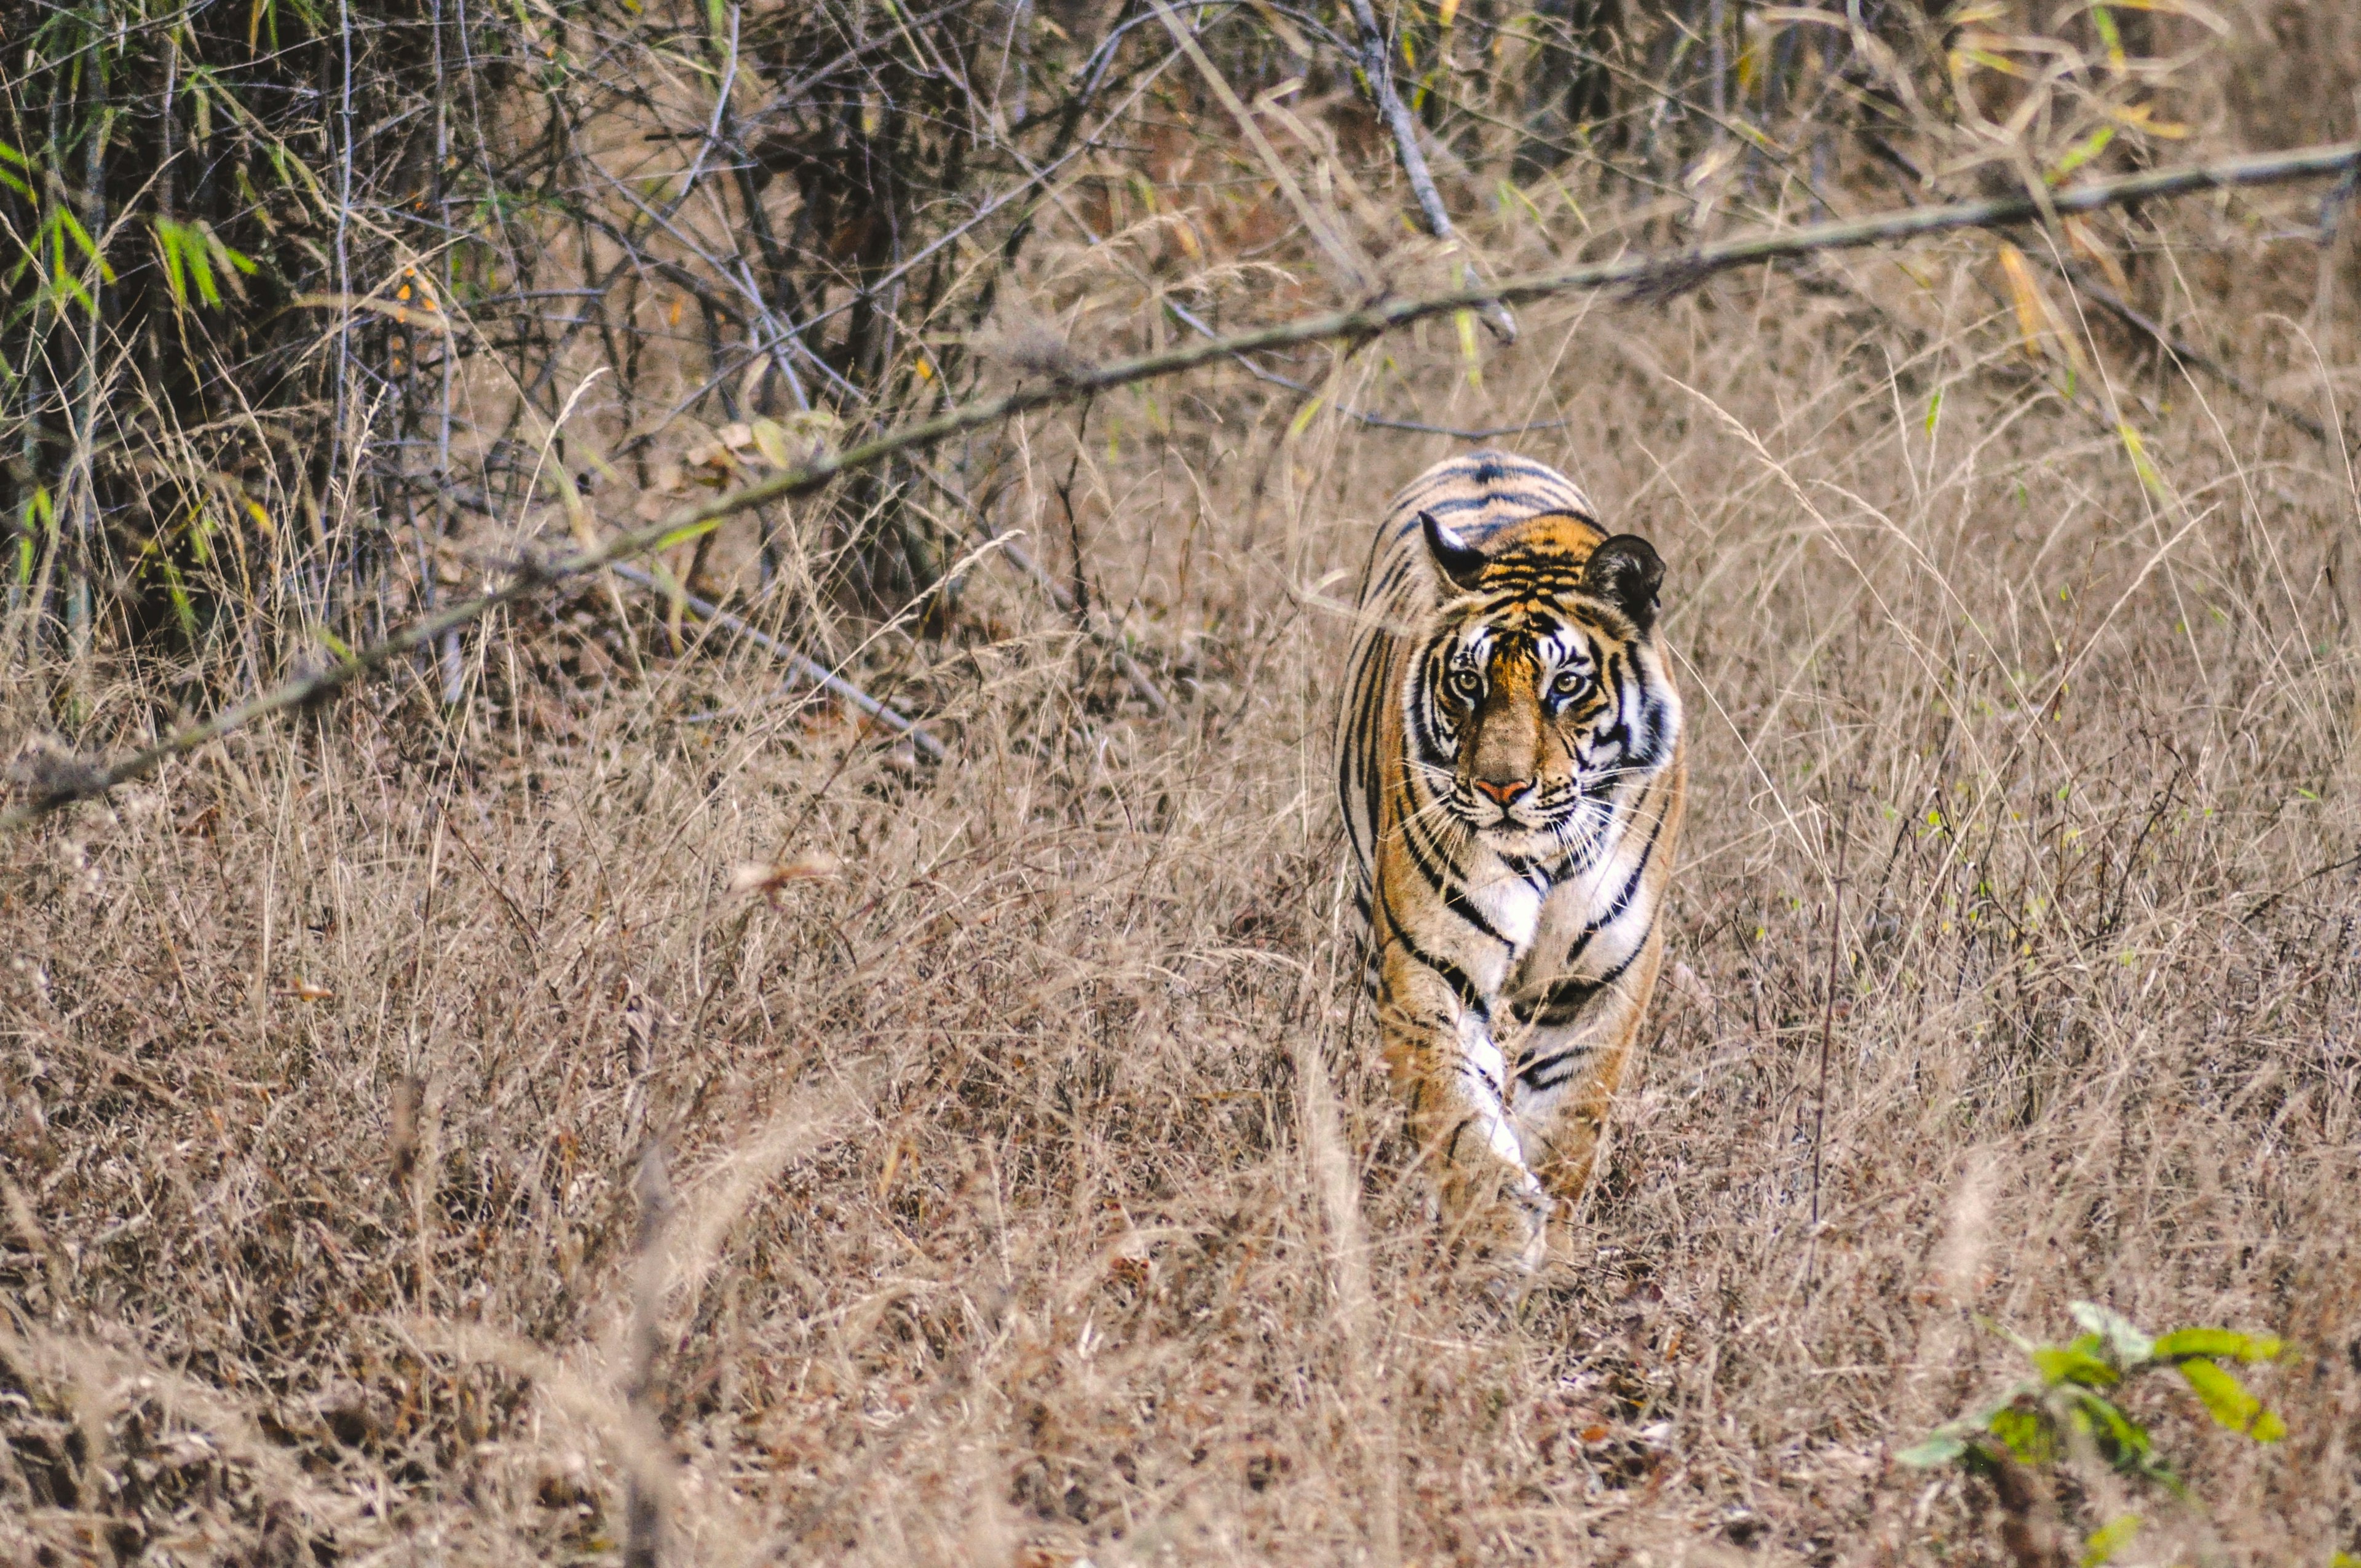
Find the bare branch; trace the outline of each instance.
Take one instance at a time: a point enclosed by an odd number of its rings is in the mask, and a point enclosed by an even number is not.
[[[2053,258],[2051,262],[2070,286],[2127,326],[2148,339],[2186,373],[2200,371],[2323,444],[2333,444],[2330,433],[2318,420],[2254,387],[2222,362],[2192,345],[2123,298],[2114,289],[2076,264]]]

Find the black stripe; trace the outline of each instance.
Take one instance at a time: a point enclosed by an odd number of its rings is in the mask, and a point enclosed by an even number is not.
[[[1432,513],[1455,513],[1495,508],[1527,508],[1526,516],[1539,515],[1564,510],[1549,498],[1521,491],[1490,490],[1481,495],[1444,498],[1422,503],[1419,510]]]
[[[1576,960],[1595,936],[1627,912],[1639,888],[1662,832],[1663,818],[1660,814],[1652,825],[1648,839],[1629,879],[1605,913],[1588,922],[1569,948],[1563,962],[1569,966]]]
[[[1555,981],[1539,1000],[1512,1005],[1511,1013],[1520,1024],[1554,1029],[1572,1024],[1593,999],[1626,973],[1647,945],[1644,938],[1619,965],[1596,980],[1568,978]],[[1515,1069],[1520,1081],[1537,1075],[1574,1055],[1587,1053],[1591,1047],[1571,1047],[1544,1058],[1521,1059]],[[1554,1086],[1537,1083],[1534,1087],[1546,1088]]]
[[[1425,953],[1406,933],[1383,886],[1378,889],[1378,900],[1390,931],[1389,941],[1399,945],[1406,955],[1435,973],[1454,992],[1462,1004],[1482,1021],[1489,1018],[1489,1009],[1482,992],[1466,972],[1450,960]]]
[[[1496,928],[1466,895],[1465,880],[1444,862],[1448,857],[1440,853],[1442,846],[1432,839],[1422,841],[1419,818],[1413,815],[1401,820],[1401,838],[1415,868],[1433,889],[1441,895],[1445,909],[1504,948],[1513,949],[1514,944]]]
[[[1543,1027],[1561,1027],[1572,1022],[1598,993],[1621,978],[1648,944],[1645,934],[1620,963],[1595,980],[1563,980],[1550,989],[1534,1013],[1533,1021]]]
[[[1568,477],[1547,466],[1504,453],[1477,453],[1444,461],[1413,482],[1411,488],[1455,480],[1488,487],[1510,476],[1561,486],[1571,491],[1577,488]]]

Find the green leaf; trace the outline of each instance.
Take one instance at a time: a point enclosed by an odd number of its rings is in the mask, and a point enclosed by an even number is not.
[[[2099,1453],[2120,1473],[2142,1476],[2158,1482],[2179,1493],[2180,1486],[2167,1465],[2153,1453],[2150,1436],[2144,1428],[2114,1402],[2093,1393],[2076,1389],[2072,1394],[2071,1418],[2077,1429],[2089,1435]]]
[[[2102,126],[2090,137],[2067,151],[2048,171],[2048,180],[2052,185],[2059,181],[2103,151],[2114,137],[2115,128],[2112,124]]]
[[[2136,474],[2143,485],[2160,499],[2169,499],[2169,494],[2162,477],[2147,452],[2145,443],[2138,432],[2126,422],[2118,422],[2117,433]]]
[[[2070,1304],[2070,1310],[2078,1323],[2112,1348],[2119,1364],[2128,1366],[2151,1357],[2154,1342],[2122,1315],[2109,1309],[2089,1301],[2078,1300]]]
[[[1985,1423],[1988,1430],[2015,1455],[2029,1464],[2046,1464],[2056,1458],[2060,1448],[2055,1423],[2046,1410],[2012,1402],[1993,1411]]]
[[[2029,1355],[2038,1374],[2051,1386],[2071,1385],[2087,1387],[2110,1387],[2120,1382],[2123,1375],[2116,1365],[2096,1354],[2104,1344],[2096,1334],[2086,1336],[2067,1346],[2037,1345]]]
[[[1480,390],[1482,387],[1482,364],[1476,334],[1477,318],[1474,312],[1463,310],[1455,313],[1455,322],[1466,378],[1470,387]]]
[[[71,236],[90,260],[95,263],[100,277],[110,285],[116,281],[115,272],[106,261],[99,247],[78,219],[61,203],[53,209],[54,216],[61,233]]]
[[[649,552],[666,550],[694,540],[712,532],[719,526],[721,519],[712,518],[689,523],[667,532],[646,547]]]
[[[2178,1369],[2218,1423],[2264,1442],[2276,1442],[2286,1435],[2285,1424],[2230,1373],[2211,1360],[2194,1359],[2180,1363]]]
[[[2127,62],[2120,31],[2106,5],[2100,5],[2092,6],[2091,15],[2094,28],[2098,32],[2110,64],[2114,70],[2124,70]]]
[[[1896,1462],[1916,1468],[1936,1468],[1964,1458],[1968,1446],[1966,1440],[1950,1426],[1938,1429],[1918,1442],[1895,1453]]]
[[[2081,1561],[2084,1568],[2099,1568],[2138,1533],[2142,1521],[2136,1514],[2125,1513],[2111,1520],[2086,1538]]]
[[[2272,1335],[2249,1335],[2224,1329],[2202,1327],[2172,1331],[2155,1341],[2149,1358],[2164,1363],[2191,1357],[2252,1362],[2276,1360],[2286,1353],[2284,1342]]]

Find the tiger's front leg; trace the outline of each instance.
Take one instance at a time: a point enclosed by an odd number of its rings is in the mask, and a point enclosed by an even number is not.
[[[1568,1217],[1588,1185],[1609,1113],[1639,1036],[1661,962],[1664,934],[1658,927],[1619,974],[1602,983],[1576,973],[1521,986],[1512,1013],[1522,1025],[1510,1036],[1513,1057],[1510,1104],[1519,1142],[1532,1168],[1560,1203],[1559,1215]]]
[[[1467,998],[1433,970],[1398,951],[1379,969],[1378,1019],[1382,1051],[1394,1086],[1409,1108],[1410,1128],[1436,1186],[1448,1233],[1455,1238],[1507,1256],[1530,1272],[1543,1260],[1552,1204],[1549,1193],[1527,1161],[1506,1096],[1507,1069],[1481,1000]]]

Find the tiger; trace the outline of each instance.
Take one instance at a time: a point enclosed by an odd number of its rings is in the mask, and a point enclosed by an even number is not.
[[[1659,917],[1686,806],[1686,758],[1682,708],[1658,620],[1664,563],[1643,538],[1605,532],[1585,493],[1555,469],[1486,448],[1438,463],[1397,496],[1378,529],[1359,587],[1356,619],[1337,724],[1336,777],[1382,1057],[1450,1235],[1532,1272],[1569,1246],[1568,1219],[1587,1184],[1610,1102],[1627,1068],[1662,961],[1665,936]]]

